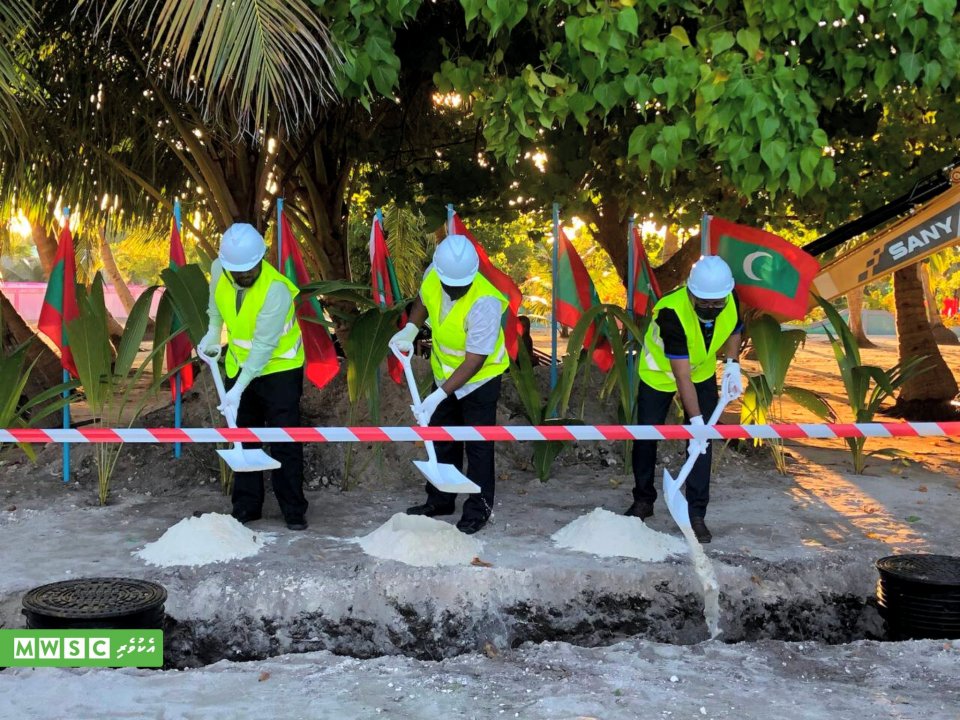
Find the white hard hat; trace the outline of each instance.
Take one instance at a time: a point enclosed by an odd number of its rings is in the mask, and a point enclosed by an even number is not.
[[[479,267],[479,258],[473,243],[466,237],[462,235],[448,235],[436,248],[433,258],[434,267],[442,283],[452,287],[461,287],[469,285],[477,274]]]
[[[688,279],[687,288],[694,297],[706,300],[722,299],[731,293],[734,288],[735,282],[730,268],[724,260],[717,256],[703,256],[693,265]]]
[[[244,223],[234,223],[224,233],[221,240],[219,252],[219,258],[224,269],[229,271],[242,272],[252,269],[265,255],[266,247],[263,237],[252,225]]]

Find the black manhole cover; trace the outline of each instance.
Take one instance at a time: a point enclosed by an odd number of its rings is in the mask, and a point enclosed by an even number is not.
[[[161,628],[164,614],[163,607],[168,593],[161,585],[144,580],[125,578],[84,578],[52,583],[32,589],[22,598],[23,614],[27,617],[28,627],[36,629],[49,628],[99,628],[138,629]]]
[[[888,634],[894,639],[942,638],[951,639],[960,638],[960,557],[941,555],[918,554],[883,557],[875,563],[880,575],[877,590],[878,605],[887,623]]]

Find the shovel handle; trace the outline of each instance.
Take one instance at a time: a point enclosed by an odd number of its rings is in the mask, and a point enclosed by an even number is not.
[[[226,393],[221,375],[219,369],[218,358],[208,356],[201,352],[198,347],[197,353],[200,357],[209,367],[221,406],[223,404]],[[235,412],[223,413],[229,427],[233,428],[237,427]]]
[[[419,410],[421,403],[419,392],[412,369],[411,360],[411,355],[402,352],[391,344],[390,348],[393,354],[398,360],[403,368],[404,372],[412,399],[414,408]]]

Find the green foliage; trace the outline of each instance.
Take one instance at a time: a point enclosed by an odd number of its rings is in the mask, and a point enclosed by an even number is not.
[[[847,395],[849,405],[854,415],[854,423],[870,423],[885,400],[893,396],[899,387],[913,377],[923,372],[925,357],[911,357],[886,370],[873,366],[862,364],[860,353],[856,340],[848,325],[830,302],[818,297],[818,302],[825,314],[834,332],[827,331],[840,371]],[[867,457],[864,452],[866,438],[846,438],[852,456],[855,474],[863,473]]]
[[[79,317],[68,324],[67,331],[71,340],[71,348],[86,401],[96,427],[119,427],[125,424],[129,427],[139,416],[149,398],[167,377],[159,373],[154,366],[148,393],[143,393],[139,402],[132,405],[134,397],[141,394],[142,388],[138,386],[156,356],[162,354],[166,338],[155,342],[153,350],[138,366],[134,367],[147,326],[150,306],[156,286],[149,287],[137,300],[128,318],[114,361],[107,329],[107,312],[104,301],[102,276],[97,274],[88,293],[78,285]],[[113,471],[122,448],[121,444],[97,443],[95,459],[98,473],[100,505],[106,504]]]
[[[750,376],[741,404],[741,424],[763,424],[782,421],[782,397],[786,395],[820,419],[834,418],[835,414],[823,396],[813,391],[785,384],[787,371],[806,335],[805,331],[798,329],[783,330],[779,322],[768,315],[761,315],[749,321],[748,332],[762,372]],[[783,448],[783,441],[779,439],[755,440],[756,446],[766,441],[771,449],[777,470],[781,474],[786,474],[786,458]]]

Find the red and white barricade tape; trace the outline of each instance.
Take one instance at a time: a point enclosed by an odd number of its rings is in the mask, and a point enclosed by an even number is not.
[[[430,441],[612,441],[621,440],[756,439],[820,439],[874,437],[886,438],[960,436],[960,422],[897,422],[893,423],[732,425],[702,426],[678,425],[611,425],[424,427],[314,427],[279,428],[155,428],[5,429],[0,430],[0,443],[218,443],[223,442],[374,443]]]

